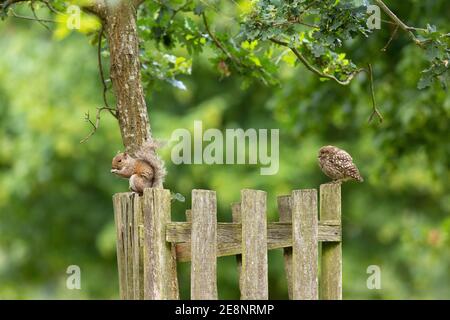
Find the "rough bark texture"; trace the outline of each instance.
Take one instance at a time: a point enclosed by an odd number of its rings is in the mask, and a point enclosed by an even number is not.
[[[114,6],[110,5],[105,8],[105,13],[103,16],[104,29],[106,33],[110,51],[110,63],[111,65],[110,74],[116,98],[117,113],[123,142],[127,152],[135,153],[143,142],[151,138],[151,134],[144,92],[141,81],[139,55],[139,44],[137,31],[135,2],[128,0],[123,0]]]

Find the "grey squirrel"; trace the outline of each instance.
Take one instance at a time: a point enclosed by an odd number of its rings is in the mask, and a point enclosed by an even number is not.
[[[163,162],[156,153],[156,149],[161,148],[161,143],[153,140],[149,140],[144,142],[138,151],[132,156],[126,152],[118,153],[113,159],[111,172],[121,177],[129,179],[129,189],[142,195],[144,188],[163,188],[163,184],[166,174],[166,170]]]

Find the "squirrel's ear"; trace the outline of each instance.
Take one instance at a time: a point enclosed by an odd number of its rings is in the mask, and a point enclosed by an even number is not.
[[[123,154],[126,159],[128,157],[128,153],[126,152],[123,153]]]

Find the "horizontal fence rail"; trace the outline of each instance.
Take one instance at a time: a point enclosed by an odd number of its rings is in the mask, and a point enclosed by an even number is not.
[[[241,223],[219,223],[217,225],[217,257],[235,255],[242,253],[242,227]],[[172,222],[167,224],[166,231],[166,241],[176,243],[176,250],[177,260],[180,262],[190,261],[191,222]],[[267,246],[269,250],[274,249],[292,247],[292,223],[278,222],[269,222],[267,225]],[[322,242],[333,241],[341,241],[341,232],[340,227],[334,219],[329,221],[321,221],[318,225],[318,234],[317,239]]]
[[[294,190],[290,195],[278,196],[277,201],[279,222],[267,222],[267,195],[265,191],[242,189],[240,202],[231,204],[232,222],[217,222],[216,192],[209,190],[193,190],[191,208],[186,210],[186,222],[171,222],[171,199],[169,190],[157,189],[146,189],[141,197],[133,193],[121,193],[114,195],[113,199],[117,237],[117,254],[120,294],[121,299],[179,299],[177,272],[177,263],[191,261],[191,299],[218,299],[217,276],[217,257],[235,255],[241,295],[241,299],[268,299],[269,294],[267,250],[280,249],[284,251],[284,267],[290,299],[342,299],[342,245],[341,216],[341,189],[339,184],[325,184],[320,186],[319,197],[316,189]]]

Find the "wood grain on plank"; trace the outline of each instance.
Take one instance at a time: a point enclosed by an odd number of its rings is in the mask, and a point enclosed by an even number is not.
[[[342,245],[341,238],[335,242],[322,243],[321,262],[320,296],[321,299],[326,300],[342,300]],[[329,184],[324,184],[320,186],[320,219],[327,219],[335,221],[341,230],[341,184]]]
[[[309,190],[294,190],[291,195],[292,213],[293,246],[292,247],[292,298],[295,300],[318,300],[318,225],[317,190],[311,189]]]
[[[280,222],[292,223],[292,216],[291,212],[292,208],[291,203],[291,196],[278,196],[277,201],[278,209],[280,218],[279,219]],[[293,282],[292,273],[292,247],[287,247],[283,249],[284,261],[284,267],[286,275],[289,299],[293,300],[292,299],[292,280]]]
[[[169,190],[148,188],[144,190],[143,199],[144,243],[144,298],[153,300],[172,299],[179,299],[176,264],[176,261],[171,249],[170,243],[166,242],[166,224],[170,222],[171,216],[171,199]]]
[[[216,191],[204,190],[192,190],[192,207],[191,212],[192,218],[191,239],[191,299],[195,300],[218,299],[217,286],[216,264],[217,256],[216,252],[217,224]]]
[[[241,299],[246,300],[261,300],[268,299],[268,291],[267,236],[266,203],[266,192],[257,190],[250,190],[246,189],[241,191],[241,208],[242,230],[242,266]]]

